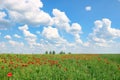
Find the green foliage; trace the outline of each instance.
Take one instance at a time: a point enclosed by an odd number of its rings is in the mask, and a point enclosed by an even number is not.
[[[62,51],[58,54],[64,54],[66,53]]]
[[[49,51],[49,54],[56,54],[56,52],[54,51]]]
[[[48,54],[48,51],[46,51],[45,54]]]
[[[51,50],[50,52],[49,50],[49,54],[52,54]]]
[[[68,54],[72,54],[70,51]]]
[[[120,55],[92,55],[74,54],[68,55],[70,54],[62,55],[51,55],[33,54],[1,54],[0,57],[0,80],[120,80],[120,64],[118,61],[120,57]],[[9,77],[7,75],[10,71],[12,74],[12,75],[13,76]],[[52,51],[51,54],[53,53]]]
[[[55,52],[54,50],[52,54],[55,54]]]

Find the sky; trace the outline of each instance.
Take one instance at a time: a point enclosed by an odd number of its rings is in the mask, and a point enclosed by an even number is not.
[[[58,52],[62,51],[76,53],[120,53],[120,4],[120,0],[98,0],[100,1],[92,0],[18,0],[0,0],[0,53],[43,53],[46,51],[54,51]]]

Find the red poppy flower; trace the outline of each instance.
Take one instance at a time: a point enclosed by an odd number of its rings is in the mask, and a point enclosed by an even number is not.
[[[1,69],[4,69],[4,66],[2,66]]]
[[[10,72],[6,75],[9,77],[13,76],[12,75],[12,73]]]

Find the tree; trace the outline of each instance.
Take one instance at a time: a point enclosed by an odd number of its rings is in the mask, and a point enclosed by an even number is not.
[[[65,52],[61,51],[60,54],[65,54]]]
[[[46,51],[45,54],[48,54],[48,51]]]
[[[55,52],[54,50],[52,54],[55,54]]]
[[[51,50],[50,52],[49,50],[49,54],[52,54]]]
[[[71,52],[67,53],[70,54],[71,54]]]

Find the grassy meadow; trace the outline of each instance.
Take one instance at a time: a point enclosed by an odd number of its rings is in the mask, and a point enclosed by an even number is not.
[[[54,54],[56,55],[50,54],[0,54],[0,80],[120,80],[120,54]]]

